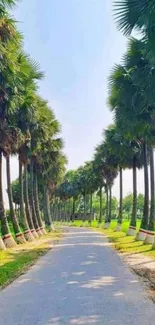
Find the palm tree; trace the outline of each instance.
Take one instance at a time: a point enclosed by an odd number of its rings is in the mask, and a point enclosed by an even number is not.
[[[29,227],[28,219],[27,218],[25,209],[24,200],[24,189],[23,182],[24,184],[23,173],[23,168],[21,156],[19,154],[19,177],[20,195],[20,222],[22,227],[24,231],[24,233],[26,240],[31,241],[33,241],[33,236],[30,228]]]
[[[118,29],[120,30],[127,36],[131,35],[132,31],[137,30],[141,32],[141,35],[144,46],[144,50],[148,57],[153,62],[155,62],[154,50],[155,48],[154,40],[155,36],[154,23],[155,25],[155,13],[154,0],[145,0],[141,1],[137,0],[132,1],[128,0],[124,1],[120,0],[115,0],[114,3],[114,8],[115,18],[117,22]]]
[[[24,243],[25,239],[20,229],[17,217],[14,210],[13,204],[13,200],[11,184],[10,163],[10,154],[14,153],[15,152],[21,137],[20,131],[17,129],[16,125],[13,125],[13,124],[12,114],[7,113],[7,118],[6,122],[4,119],[3,123],[3,127],[1,123],[1,133],[0,131],[1,137],[1,147],[3,151],[3,155],[5,156],[6,160],[7,181],[8,193],[9,202],[10,210],[10,215],[13,226],[16,238],[18,243]],[[5,241],[7,246],[9,245],[15,244],[14,243],[11,236],[10,240],[6,240],[9,239],[9,230],[8,226],[5,225],[4,229],[4,233],[6,231],[8,232],[5,237]],[[16,115],[14,114],[13,114],[14,117]],[[11,239],[12,241],[12,244],[11,244]],[[4,222],[6,223],[5,219]]]
[[[90,197],[90,215],[89,222],[91,226],[91,222],[93,215],[93,195],[98,189],[98,181],[97,177],[95,173],[93,161],[89,161],[91,162],[86,162],[85,167],[86,165],[86,169],[85,173],[87,173],[87,185],[88,191],[87,189],[88,194]],[[101,204],[102,206],[102,201]]]
[[[144,147],[144,153],[146,157],[144,157],[144,163],[148,165],[148,156],[147,152],[150,153],[150,174],[151,196],[151,200],[150,217],[149,214],[149,204],[148,202],[149,198],[148,193],[149,189],[148,170],[147,166],[144,165],[145,173],[145,187],[146,195],[145,199],[144,212],[147,217],[147,221],[146,222],[149,232],[147,232],[147,236],[144,231],[142,236],[146,236],[146,242],[148,243],[152,243],[154,239],[152,233],[155,230],[154,225],[154,211],[155,207],[154,196],[154,159],[153,155],[154,135],[154,118],[155,114],[154,99],[154,89],[155,85],[154,81],[154,77],[152,73],[155,67],[155,61],[149,61],[149,58],[147,54],[147,45],[140,41],[133,38],[130,44],[130,50],[127,54],[125,60],[126,67],[129,69],[132,69],[132,77],[133,81],[136,85],[143,95],[144,99],[143,100],[144,104],[145,112],[140,116],[143,123],[143,127],[144,131],[143,137]],[[144,128],[145,124],[145,130]]]
[[[115,161],[115,156],[111,153],[105,140],[103,140],[103,142],[97,147],[96,151],[94,164],[97,177],[101,178],[100,179],[104,179],[103,185],[105,189],[106,197],[106,210],[105,223],[104,227],[107,228],[109,227],[111,220],[111,208],[112,188],[113,182],[115,178],[117,175],[117,164]],[[101,217],[102,209],[102,197],[101,195],[100,197],[100,215]],[[99,194],[102,195],[102,190],[100,186]],[[99,182],[99,178],[98,181]]]
[[[99,190],[100,202],[100,209],[99,220],[99,224],[103,223],[102,222],[103,211],[102,206],[102,195],[103,187],[107,186],[106,185],[104,177],[104,164],[103,149],[103,145],[101,144],[96,147],[95,152],[94,158],[93,165],[94,172],[96,176]]]
[[[38,235],[35,229],[34,224],[32,219],[32,215],[30,206],[29,195],[29,177],[28,168],[27,164],[24,164],[24,185],[23,183],[24,189],[24,196],[25,210],[28,223],[30,230],[34,238],[38,238]]]
[[[7,248],[8,247],[12,247],[16,245],[16,244],[11,234],[7,220],[6,213],[5,213],[3,197],[2,180],[2,152],[0,152],[0,206],[1,224],[1,232],[3,237],[2,237],[4,242]],[[1,243],[1,248],[3,248],[2,241]]]
[[[49,230],[54,230],[54,228],[51,216],[50,209],[49,194],[48,186],[46,182],[45,181],[44,179],[44,217],[46,225],[51,229]]]
[[[19,0],[1,0],[0,4],[2,7],[2,9],[12,8],[16,5]]]
[[[0,33],[1,47],[1,51],[3,47],[7,47],[9,42],[13,40],[16,42],[16,46],[18,45],[19,35],[19,33],[17,32],[14,20],[10,17],[7,11],[7,9],[14,7],[17,1],[9,0],[1,0],[0,3]]]
[[[70,219],[72,220],[76,212],[76,202],[81,193],[81,189],[80,185],[79,178],[78,170],[69,170],[71,171],[67,171],[67,173],[65,175],[64,180],[67,181],[68,187],[67,186],[68,195],[71,199],[72,197],[72,208],[71,215]]]
[[[7,181],[7,187],[9,202],[10,211],[10,215],[13,226],[14,232],[18,243],[25,243],[25,239],[23,233],[21,231],[17,217],[15,213],[14,207],[13,204],[13,197],[11,183],[10,163],[10,155],[7,155],[6,159],[6,163]]]
[[[32,157],[30,160],[30,172],[29,195],[31,209],[33,222],[35,229],[38,235],[41,236],[43,233],[41,229],[40,228],[41,225],[42,228],[42,222],[39,226],[39,221],[37,215],[38,210],[37,212],[36,209],[35,200],[34,189],[35,191],[34,184],[34,162]],[[40,217],[40,212],[39,214],[39,219]]]
[[[89,164],[86,164],[82,167],[78,168],[77,172],[78,174],[78,185],[79,183],[80,193],[81,193],[83,197],[84,207],[84,220],[88,219],[87,218],[87,212],[86,201],[89,191]]]
[[[109,147],[110,153],[111,155],[112,153],[113,158],[109,157],[113,165],[112,167],[110,178],[110,183],[112,182],[113,184],[113,181],[117,175],[117,168],[119,168],[120,192],[119,208],[118,221],[117,230],[120,230],[121,228],[122,221],[123,217],[123,210],[122,206],[123,202],[123,169],[127,168],[130,160],[130,157],[128,157],[128,143],[121,132],[121,130],[115,125],[111,125],[107,131],[106,129],[106,136],[107,146]],[[109,168],[109,161],[108,164],[105,164],[105,175],[107,174],[108,177],[107,165],[108,165]],[[107,180],[108,182],[108,178],[107,176]]]
[[[153,123],[154,109],[152,99],[151,92],[143,83],[143,79],[145,79],[146,72],[151,75],[151,68],[147,58],[142,50],[141,42],[134,39],[132,39],[129,44],[129,48],[127,53],[124,58],[125,66],[116,66],[110,80],[110,87],[112,87],[110,102],[112,108],[115,112],[116,120],[119,127],[121,128],[128,139],[133,140],[143,145],[143,150],[144,156],[143,160],[144,164],[145,196],[144,213],[141,226],[142,228],[137,238],[145,239],[149,223],[149,198],[148,191],[149,187],[148,180],[148,159],[147,146],[154,142],[153,137]],[[151,177],[151,183],[153,180]]]
[[[8,123],[8,120],[10,112],[11,111],[15,110],[16,94],[16,90],[19,84],[18,75],[19,66],[17,59],[21,38],[19,34],[16,29],[14,22],[10,18],[6,11],[7,4],[13,5],[13,1],[4,1],[1,3],[0,14],[0,36],[1,42],[0,47],[1,53],[0,68],[1,72],[0,107],[0,166],[1,168],[0,173],[2,173],[2,155],[8,156],[10,153],[10,148],[13,142],[13,130]],[[0,185],[0,206],[1,214],[0,212],[1,220],[1,230],[4,241],[7,247],[11,247],[15,245],[15,241],[14,241],[9,228],[5,212],[3,198],[3,194],[2,183]],[[0,182],[2,182],[2,174],[0,176]],[[11,67],[9,66],[11,62]]]
[[[44,215],[45,221],[48,227],[52,230],[54,229],[52,218],[50,211],[50,196],[54,196],[54,191],[57,185],[60,181],[62,179],[62,175],[64,175],[65,170],[65,166],[67,162],[66,157],[62,154],[61,149],[63,145],[62,140],[58,138],[59,139],[52,139],[43,147],[42,162],[42,178],[44,190],[44,209],[45,207]],[[48,153],[46,149],[46,148],[48,148]]]
[[[152,244],[154,243],[154,232],[155,228],[154,224],[155,214],[155,183],[154,166],[154,151],[152,145],[150,148],[150,176],[151,194],[150,215],[149,219],[148,230],[149,230],[145,239],[145,243]]]
[[[37,170],[34,170],[34,202],[37,218],[40,230],[44,233],[42,234],[46,234],[46,231],[44,226],[43,223],[41,216],[40,208],[39,204],[39,200],[38,185],[38,179]]]
[[[59,124],[55,121],[55,117],[52,111],[48,106],[48,103],[37,96],[36,99],[36,114],[35,121],[31,124],[30,128],[31,136],[31,192],[31,203],[32,207],[33,215],[37,215],[35,219],[38,223],[38,231],[40,228],[43,233],[46,233],[41,216],[39,204],[38,193],[38,173],[42,167],[42,150],[46,145],[49,140],[51,143],[51,137],[56,135],[59,130]],[[46,200],[46,204],[47,202],[49,200]],[[44,153],[44,148],[43,151]],[[33,164],[33,169],[32,167]]]
[[[15,23],[10,17],[7,12],[8,8],[12,8],[17,2],[16,0],[0,0],[0,38],[1,42],[0,47],[1,54],[0,67],[1,75],[0,98],[0,204],[1,232],[6,245],[10,247],[15,244],[9,228],[4,208],[2,184],[2,155],[6,157],[8,192],[11,216],[12,221],[15,234],[19,241],[25,241],[19,226],[19,223],[14,211],[10,169],[10,155],[18,152],[19,160],[20,210],[20,219],[26,240],[33,240],[33,235],[37,236],[33,225],[41,233],[44,229],[40,211],[38,195],[38,173],[42,172],[42,178],[46,187],[46,204],[48,207],[48,200],[51,195],[51,183],[55,186],[63,169],[65,164],[63,155],[61,151],[62,147],[62,140],[57,138],[60,131],[59,124],[53,113],[48,106],[47,102],[43,100],[36,94],[37,90],[36,80],[40,80],[43,75],[40,71],[38,64],[22,51],[22,37],[16,28]],[[31,198],[32,212],[29,205],[28,184],[31,180]],[[35,131],[38,126],[39,133],[35,134]],[[16,134],[21,132],[21,142],[19,135]],[[52,174],[53,170],[55,174],[53,178]],[[4,247],[2,242],[0,239],[0,244]],[[39,171],[35,169],[39,166]],[[28,171],[31,173],[29,178]],[[51,146],[48,148],[49,142]],[[51,158],[53,162],[51,165]]]
[[[7,121],[4,128],[3,129],[3,134],[1,131],[1,135],[3,135],[3,153],[6,159],[6,164],[7,184],[7,188],[9,203],[10,211],[10,215],[13,226],[14,232],[18,243],[25,243],[25,239],[23,234],[20,228],[18,220],[14,210],[13,203],[13,197],[11,183],[10,161],[10,156],[11,154],[15,154],[19,145],[22,141],[22,136],[20,131],[17,127],[16,123],[17,119],[17,113],[16,111],[12,113],[14,114],[8,112]]]
[[[69,209],[68,208],[68,203],[70,203],[70,201],[69,201],[72,195],[71,190],[71,185],[65,174],[63,182],[58,186],[55,192],[56,196],[59,197],[60,201],[62,201],[64,206],[64,211],[63,216],[66,221],[69,221],[71,217],[71,214]],[[55,199],[54,209],[55,213],[59,213],[57,211],[58,204],[56,198]]]
[[[112,215],[111,216],[112,206],[111,208],[112,202],[112,187],[114,183],[114,181],[118,174],[118,160],[116,156],[116,155],[113,154],[110,141],[111,141],[111,135],[110,137],[111,127],[108,128],[110,129],[105,130],[103,136],[104,134],[104,138],[102,148],[102,162],[104,170],[105,188],[106,196],[107,200],[106,207],[106,214],[105,223],[104,227],[107,228],[109,227],[111,221]]]
[[[40,80],[43,76],[43,75],[40,71],[38,64],[34,61],[27,55],[24,53],[20,53],[18,57],[18,61],[20,65],[20,77],[22,80],[23,85],[22,85],[20,90],[21,92],[21,96],[18,103],[19,107],[18,112],[18,126],[23,134],[24,140],[21,146],[20,145],[18,150],[19,158],[19,167],[20,175],[19,179],[21,184],[20,185],[22,191],[19,193],[21,194],[20,203],[21,217],[24,221],[24,227],[26,227],[26,235],[36,237],[36,229],[41,236],[42,232],[40,231],[36,215],[33,208],[31,215],[31,210],[29,204],[27,180],[27,167],[30,161],[31,143],[32,136],[31,135],[31,125],[35,124],[36,116],[35,108],[36,100],[36,95],[35,93],[37,88],[35,82],[36,80]],[[23,166],[24,168],[25,180],[24,184],[25,188],[25,207],[24,204],[23,181]],[[31,197],[32,202],[33,204],[33,195]],[[29,235],[30,231],[33,235]],[[24,210],[26,206],[26,211]]]
[[[20,115],[17,109],[20,105],[23,100],[24,92],[22,91],[23,83],[26,79],[25,74],[23,75],[22,69],[23,69],[23,62],[21,59],[22,55],[20,53],[20,42],[19,44],[20,39],[14,38],[16,39],[11,40],[4,44],[4,46],[7,50],[2,57],[4,60],[5,65],[3,65],[4,73],[2,72],[3,78],[1,96],[1,107],[2,111],[1,118],[1,151],[7,158],[11,152],[11,148],[14,143],[15,138],[14,136],[16,130],[15,128],[13,135],[12,127],[10,127],[8,123],[9,119],[9,114],[13,112],[13,119]],[[23,197],[23,184],[21,184],[21,215],[23,218],[23,224],[25,232],[25,236],[31,240],[32,240],[32,236],[29,233],[29,228],[28,223],[26,219],[24,208]],[[3,233],[4,231],[5,241],[7,245],[11,245],[11,240],[9,241],[9,229],[6,225],[5,217],[3,213],[1,216],[2,220],[2,227],[4,221]],[[20,179],[23,183],[22,166],[22,161],[20,161],[19,165]],[[11,63],[13,66],[10,71],[10,51],[12,54],[12,58]],[[19,228],[16,221],[16,232],[18,229],[18,233],[20,233]],[[32,76],[32,68],[30,67],[29,71],[30,71]],[[19,127],[17,122],[16,129],[21,128]],[[11,205],[11,197],[9,194],[9,199]],[[8,186],[10,178],[8,174]],[[26,64],[26,59],[24,63],[24,69]],[[13,220],[15,227],[15,217]],[[19,96],[19,93],[22,94],[22,97]],[[22,240],[21,236],[18,237]],[[27,65],[29,67],[29,61]],[[9,174],[9,167],[8,169],[7,169]],[[1,203],[2,207],[3,205],[2,201]],[[9,193],[11,193],[9,188]],[[4,207],[2,210],[4,211]],[[21,158],[21,151],[20,156]]]
[[[19,127],[22,131],[24,139],[23,143],[19,146],[18,150],[19,162],[19,175],[20,197],[20,221],[22,226],[24,230],[24,234],[26,238],[29,242],[33,240],[33,238],[37,238],[36,230],[34,229],[34,225],[29,204],[28,189],[28,176],[27,171],[29,160],[29,154],[31,138],[31,135],[27,126],[29,122],[29,115],[31,115],[31,113],[29,113],[29,106],[30,108],[32,98],[24,98],[24,101],[19,110],[18,115],[18,125]]]
[[[128,235],[134,235],[136,234],[136,230],[137,212],[137,168],[141,168],[143,165],[143,149],[141,145],[134,141],[132,141],[131,143],[130,141],[131,149],[132,164],[133,176],[133,203],[131,219],[129,228],[128,233]]]

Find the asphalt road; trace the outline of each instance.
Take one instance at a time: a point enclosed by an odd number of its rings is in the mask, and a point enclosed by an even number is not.
[[[132,274],[126,265],[121,261],[118,255],[114,252],[105,239],[97,233],[86,229],[71,229],[64,239],[52,250],[38,262],[35,266],[30,269],[28,273],[22,276],[11,285],[4,290],[0,292],[0,325],[86,325],[92,324],[101,325],[153,325],[155,321],[155,307],[151,300],[147,298],[147,294],[142,285],[138,282],[138,278]]]

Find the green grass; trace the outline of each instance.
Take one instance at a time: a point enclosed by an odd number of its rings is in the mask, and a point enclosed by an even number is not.
[[[0,251],[0,287],[4,287],[5,286],[27,270],[39,257],[46,253],[61,236],[61,232],[60,231],[57,231],[50,233],[31,243],[27,243],[23,245],[20,245],[15,248],[4,251]]]
[[[73,221],[70,225],[72,226],[79,227],[90,227],[90,223],[87,221],[75,220],[77,221]],[[96,221],[92,221],[91,223],[91,227],[96,228],[98,227],[98,222]],[[100,225],[103,226],[103,223]]]
[[[110,229],[103,229],[101,230],[110,240],[113,244],[116,249],[122,253],[135,254],[143,254],[143,255],[155,257],[155,251],[153,248],[152,250],[152,245],[144,245],[143,241],[136,241],[134,236],[126,236],[127,231],[129,226],[129,222],[125,220],[122,224],[122,228],[120,232],[118,232],[114,231],[114,230],[116,226],[116,222],[114,221],[113,220],[110,226]],[[137,224],[137,231],[139,230],[140,226],[140,221],[138,221]]]
[[[116,233],[115,229],[117,224],[117,220],[113,220],[110,225],[110,229],[105,229],[103,228],[104,224],[103,222],[99,227],[97,221],[92,221],[92,223],[91,227],[101,232],[108,237],[110,241],[116,249],[122,253],[135,254],[141,254],[152,257],[155,257],[155,249],[152,249],[152,245],[146,245],[141,241],[135,241],[135,237],[133,236],[126,236],[127,231],[129,227],[129,221],[125,220],[124,220],[122,224],[121,231]],[[72,223],[73,226],[80,227],[86,227],[90,226],[88,222],[89,221],[84,222],[77,220]],[[139,230],[140,226],[140,219],[137,223],[137,231]]]
[[[112,228],[107,230],[103,229],[102,231],[110,240],[114,245],[114,247],[122,253],[126,253],[135,254],[142,253],[145,255],[151,256],[155,257],[155,251],[153,248],[152,250],[152,245],[144,245],[143,241],[136,241],[134,236],[126,236],[126,230],[128,229],[127,224],[125,221],[122,226],[122,231],[120,232],[115,232]],[[137,228],[138,229],[140,225],[138,223]]]
[[[73,226],[78,227],[90,227],[90,225],[88,221],[84,221],[84,222],[80,220],[78,220],[71,223],[69,223]],[[121,231],[126,233],[129,227],[130,222],[126,220],[124,220],[122,224],[122,228]],[[96,228],[98,228],[98,225],[100,228],[104,227],[104,221],[103,223],[99,225],[97,221],[92,221],[91,226],[91,227]],[[110,225],[110,229],[113,230],[116,228],[117,224],[117,220],[112,220],[111,224]],[[140,225],[140,221],[138,221],[137,224],[137,230],[139,229]]]

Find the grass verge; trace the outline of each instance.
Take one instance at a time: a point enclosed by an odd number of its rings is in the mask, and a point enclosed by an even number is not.
[[[133,236],[126,236],[127,231],[129,227],[129,221],[125,220],[124,220],[122,224],[121,231],[119,232],[113,231],[116,227],[117,223],[114,219],[111,223],[111,224],[109,229],[103,229],[104,223],[101,224],[99,228],[98,229],[98,225],[97,221],[92,221],[91,227],[97,229],[105,234],[116,249],[122,253],[134,254],[138,254],[139,253],[144,255],[149,256],[155,257],[155,249],[152,249],[152,245],[146,245],[141,241],[135,241],[135,237]],[[80,227],[86,227],[90,226],[88,222],[89,221],[84,222],[77,220],[72,223],[73,226]],[[140,221],[138,221],[137,224],[137,232],[140,226]]]
[[[122,253],[135,254],[141,254],[149,256],[155,257],[155,251],[153,248],[152,250],[152,245],[144,245],[143,241],[136,241],[134,236],[126,236],[126,233],[122,231],[120,232],[115,232],[111,229],[105,230],[106,229],[102,230],[105,235],[109,238],[110,242],[112,242],[114,246],[114,247]]]
[[[27,243],[23,245],[19,245],[15,248],[4,251],[0,251],[0,288],[4,287],[10,283],[21,274],[25,273],[26,270],[35,263],[38,258],[43,255],[50,250],[57,241],[61,238],[62,234],[63,233],[58,230],[54,232],[50,233],[31,243]]]

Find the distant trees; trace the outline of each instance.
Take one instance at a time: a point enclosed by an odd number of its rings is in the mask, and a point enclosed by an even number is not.
[[[125,197],[124,196],[123,203],[123,212],[125,212],[127,218],[130,218],[131,216],[133,204],[133,194],[131,193],[129,194]],[[144,201],[144,195],[142,194],[138,194],[137,197],[137,216],[138,218],[142,218],[143,209]]]

